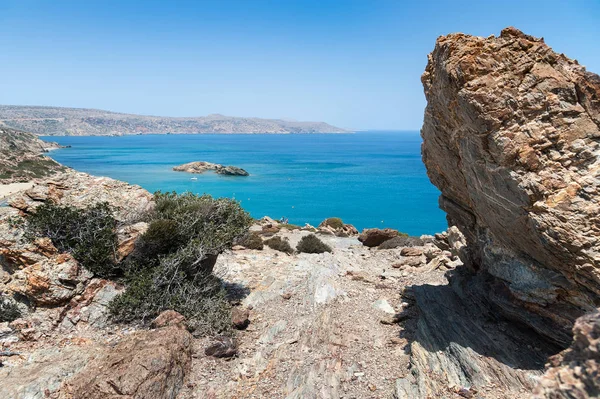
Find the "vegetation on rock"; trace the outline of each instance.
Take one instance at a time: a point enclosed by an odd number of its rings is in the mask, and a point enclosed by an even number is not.
[[[48,237],[59,251],[68,252],[85,268],[100,277],[112,277],[117,272],[116,268],[115,255],[117,247],[116,221],[113,215],[113,209],[106,203],[99,203],[84,209],[81,209],[66,205],[59,205],[49,201],[37,207],[35,211],[25,219],[24,224],[26,238],[33,239],[40,237]]]
[[[0,295],[0,322],[10,322],[20,317],[21,317],[21,313],[15,302],[11,299],[5,298]]]
[[[247,233],[252,220],[236,201],[228,199],[215,199],[208,195],[199,196],[189,193],[182,194],[157,192],[155,196],[156,208],[148,215],[149,229],[140,238],[133,253],[125,262],[127,290],[111,302],[110,309],[114,319],[121,322],[141,321],[148,322],[164,310],[175,310],[186,317],[189,325],[198,334],[223,333],[231,329],[230,312],[231,308],[220,280],[211,273],[218,255]]]
[[[292,254],[294,251],[289,242],[287,239],[279,237],[280,236],[276,236],[269,239],[264,242],[267,245],[271,248],[275,250],[289,254]]]
[[[238,244],[248,249],[261,250],[265,247],[262,239],[260,235],[256,232],[250,232],[240,240],[239,239]]]
[[[298,252],[305,253],[317,254],[327,252],[332,252],[332,248],[326,244],[321,241],[317,236],[313,234],[308,235],[303,237],[299,242],[296,248]]]
[[[335,229],[341,229],[344,227],[344,223],[341,218],[335,217],[331,217],[333,218],[328,218],[323,221],[319,226],[320,227],[326,226]]]

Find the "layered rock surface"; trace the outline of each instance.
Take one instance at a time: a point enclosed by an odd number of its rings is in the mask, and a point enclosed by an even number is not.
[[[497,37],[482,38],[461,34],[452,34],[438,39],[422,78],[428,103],[422,130],[424,160],[431,180],[441,191],[440,205],[447,212],[449,225],[457,225],[466,237],[468,245],[462,253],[463,262],[475,273],[473,279],[484,287],[482,298],[508,318],[522,322],[543,336],[565,347],[571,340],[571,328],[578,316],[594,310],[600,303],[600,197],[598,193],[600,182],[600,77],[587,71],[575,61],[555,52],[540,39],[529,36],[513,28],[507,28]]]

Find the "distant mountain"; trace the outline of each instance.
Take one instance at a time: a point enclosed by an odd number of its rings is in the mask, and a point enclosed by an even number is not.
[[[92,109],[87,109],[35,106],[20,106],[0,105],[0,125],[30,132],[40,135],[70,135],[74,136],[93,135],[117,135],[171,133],[176,134],[211,133],[343,133],[348,131],[322,122],[300,122],[291,120],[232,117],[217,114],[213,114],[203,117],[163,117],[128,114]]]

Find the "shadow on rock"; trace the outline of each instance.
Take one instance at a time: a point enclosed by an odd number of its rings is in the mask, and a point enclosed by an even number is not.
[[[520,323],[502,318],[486,299],[484,293],[489,287],[479,275],[472,275],[466,268],[462,267],[447,273],[449,285],[424,285],[410,287],[418,312],[417,320],[407,321],[405,337],[410,341],[411,370],[414,377],[412,394],[423,396],[444,394],[451,387],[482,387],[495,385],[509,392],[530,391],[535,385],[535,378],[541,374],[548,357],[560,351],[559,347],[545,340],[531,329]]]

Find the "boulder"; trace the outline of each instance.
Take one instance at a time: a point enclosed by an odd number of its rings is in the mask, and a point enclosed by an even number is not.
[[[237,352],[237,345],[235,341],[231,337],[223,336],[219,336],[215,338],[214,343],[205,348],[205,355],[214,357],[219,358],[228,358],[234,356]]]
[[[571,341],[571,328],[578,317],[600,306],[600,182],[598,178],[600,147],[600,77],[562,54],[556,53],[540,39],[524,34],[514,28],[507,28],[497,37],[482,38],[463,34],[452,34],[438,38],[422,79],[428,103],[421,133],[423,138],[422,156],[430,179],[441,190],[440,205],[447,213],[449,225],[456,225],[466,240],[466,247],[459,251],[462,260],[486,287],[487,299],[502,313],[529,326],[542,335],[565,347]]]
[[[232,311],[232,323],[233,327],[239,330],[243,330],[247,328],[250,323],[249,318],[250,314],[249,310],[245,309],[235,308]]]
[[[366,229],[359,235],[358,240],[364,245],[368,247],[375,247],[381,245],[382,243],[399,235],[399,233],[397,230],[389,229],[390,228],[380,229],[374,228],[372,229]]]
[[[124,338],[112,348],[104,348],[101,353],[63,386],[62,391],[65,397],[93,399],[113,398],[142,399],[154,399],[175,398],[183,385],[185,377],[190,370],[192,357],[192,335],[178,324],[149,331],[139,331]]]
[[[378,246],[378,249],[391,249],[395,248],[408,247],[423,246],[425,242],[421,238],[417,237],[403,236],[398,236],[387,240]]]

